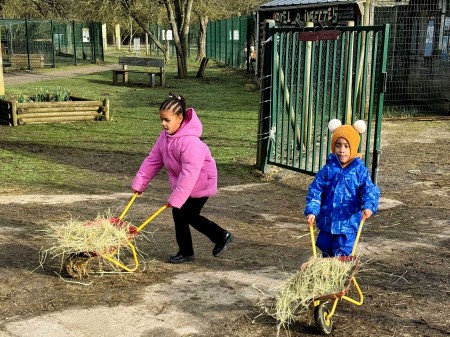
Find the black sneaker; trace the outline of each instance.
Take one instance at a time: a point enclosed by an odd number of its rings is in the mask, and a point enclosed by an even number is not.
[[[172,256],[169,257],[169,262],[172,263],[180,263],[192,261],[194,260],[194,255],[185,255],[177,253],[179,254]]]
[[[215,257],[217,257],[223,254],[227,249],[229,244],[232,240],[233,239],[233,235],[229,232],[227,232],[224,238],[221,242],[217,243],[216,244],[212,252]]]

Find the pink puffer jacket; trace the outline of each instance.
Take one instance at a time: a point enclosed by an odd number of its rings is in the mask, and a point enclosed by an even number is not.
[[[190,107],[186,112],[186,118],[179,130],[175,134],[169,135],[164,129],[160,135],[148,156],[144,160],[137,173],[132,184],[133,191],[143,192],[154,177],[163,166],[166,168],[172,192],[168,200],[171,205],[176,208],[180,208],[189,197],[199,198],[200,197],[208,197],[217,193],[217,170],[215,161],[210,152],[209,148],[200,138],[202,131],[202,124],[194,110]]]

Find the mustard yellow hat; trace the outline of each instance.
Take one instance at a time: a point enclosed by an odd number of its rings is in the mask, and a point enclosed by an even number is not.
[[[350,160],[357,156],[357,152],[361,139],[360,134],[366,132],[366,123],[362,120],[355,121],[354,125],[342,125],[341,121],[337,119],[331,119],[328,125],[330,132],[332,132],[331,147],[332,153],[335,153],[335,143],[339,138],[343,138],[347,140],[350,146]]]

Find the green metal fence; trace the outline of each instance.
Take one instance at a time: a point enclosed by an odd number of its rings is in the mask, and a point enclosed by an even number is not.
[[[262,112],[260,116],[260,152],[263,171],[270,164],[313,175],[323,166],[330,149],[331,138],[327,126],[329,119],[338,118],[345,124],[349,124],[358,119],[366,120],[367,130],[360,145],[360,150],[367,166],[372,168],[372,178],[376,183],[380,148],[381,123],[385,88],[389,25],[365,27],[305,28],[273,28],[267,25],[268,38],[264,45],[264,74],[262,80]]]
[[[166,25],[150,24],[149,27],[150,32],[154,35],[159,42],[163,45],[167,43],[169,44],[170,52],[171,56],[176,54],[175,47],[170,28]],[[191,25],[189,29],[188,40],[188,57],[194,56],[197,52],[198,46],[199,25]],[[158,49],[155,43],[149,39],[149,53],[157,55],[163,55],[162,51]]]
[[[55,67],[58,65],[76,65],[80,63],[94,63],[104,60],[103,46],[102,41],[102,24],[98,22],[56,22],[52,20],[14,20],[0,19],[0,29],[2,48],[3,63],[5,67],[22,68],[30,69],[45,66]]]
[[[250,60],[251,50],[255,48],[255,16],[244,16],[220,21],[213,21],[208,23],[207,31],[206,52],[206,56],[224,63],[232,67],[239,68],[250,68],[251,64]]]

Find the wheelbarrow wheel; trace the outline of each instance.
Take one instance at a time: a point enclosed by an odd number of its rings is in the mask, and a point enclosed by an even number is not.
[[[332,322],[330,318],[328,318],[329,313],[328,309],[324,303],[320,304],[314,308],[314,318],[319,331],[326,335],[330,334],[332,330]]]
[[[64,268],[67,274],[73,278],[77,278],[79,279],[84,276],[88,275],[89,269],[89,262],[91,261],[92,257],[82,253],[80,254],[72,253],[67,259],[64,263]]]

